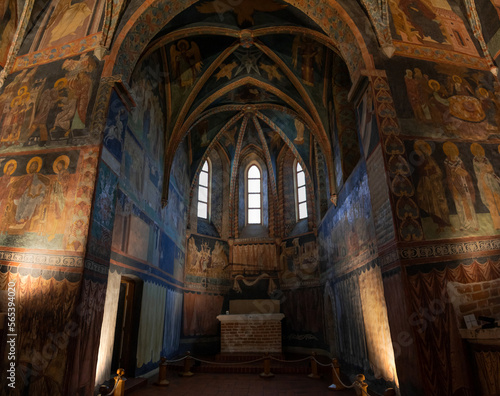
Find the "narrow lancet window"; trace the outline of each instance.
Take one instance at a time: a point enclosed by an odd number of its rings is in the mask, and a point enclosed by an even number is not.
[[[197,212],[199,218],[206,219],[208,220],[210,212],[209,202],[210,200],[210,166],[208,161],[205,161],[199,176],[198,187],[198,208]]]
[[[248,224],[262,224],[262,184],[261,171],[256,165],[252,165],[248,170],[247,175],[247,214]]]
[[[305,174],[300,164],[296,161],[296,167],[295,171],[296,179],[296,199],[297,207],[298,221],[308,217],[307,204],[307,196],[306,189]]]

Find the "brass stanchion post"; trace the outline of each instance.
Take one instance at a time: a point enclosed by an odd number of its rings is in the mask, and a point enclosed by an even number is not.
[[[264,378],[269,378],[274,377],[274,374],[270,372],[271,360],[269,356],[269,353],[266,353],[264,361],[264,371],[259,375]]]
[[[311,372],[308,376],[309,378],[318,379],[321,377],[318,374],[318,368],[316,360],[315,361],[316,353],[314,352],[312,353],[311,362]]]
[[[368,385],[365,381],[365,376],[362,374],[358,374],[356,377],[356,384],[355,388],[357,396],[367,396],[368,394]]]
[[[165,357],[161,357],[161,361],[159,366],[159,370],[158,381],[153,385],[160,386],[168,386],[170,382],[166,379],[167,377],[167,366],[166,359]]]
[[[115,386],[114,396],[124,396],[125,390],[125,384],[126,378],[124,377],[125,371],[124,369],[120,368],[117,371],[117,375],[118,376],[114,377],[115,383],[116,388]]]
[[[194,375],[195,374],[191,372],[190,369],[191,364],[190,351],[189,350],[186,354],[186,357],[184,361],[184,370],[182,373],[178,374],[183,377],[190,377]]]
[[[345,388],[340,381],[340,365],[337,359],[333,358],[335,359],[332,359],[332,383],[329,387],[330,390],[341,390],[345,389]]]

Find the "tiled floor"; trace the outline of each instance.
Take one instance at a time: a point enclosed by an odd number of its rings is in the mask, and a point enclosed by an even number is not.
[[[181,396],[324,396],[355,396],[354,390],[332,392],[327,388],[331,384],[330,379],[311,379],[306,376],[283,374],[267,379],[261,378],[255,374],[228,374],[196,373],[192,378],[179,378],[175,372],[170,372],[167,377],[171,384],[166,387],[159,387],[151,385],[157,378],[151,379],[147,387],[133,392],[131,396],[166,396],[170,395]]]

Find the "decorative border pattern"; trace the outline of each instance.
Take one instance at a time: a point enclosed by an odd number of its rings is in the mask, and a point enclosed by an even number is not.
[[[107,275],[109,271],[109,267],[95,262],[89,259],[85,260],[85,269],[93,272],[98,274]]]
[[[390,31],[389,22],[389,16],[388,3],[387,1],[367,0],[360,0],[363,6],[367,12],[370,20],[372,23],[378,40],[381,47],[392,46],[392,36]]]
[[[48,48],[35,52],[30,53],[16,58],[13,68],[11,72],[14,72],[39,65],[46,64],[58,60],[70,57],[94,50],[100,45],[102,33],[97,33],[60,46]]]
[[[407,57],[428,60],[432,60],[436,62],[441,62],[483,70],[489,70],[490,66],[488,60],[483,58],[479,58],[451,51],[426,47],[398,41],[393,41],[394,45],[396,49],[394,55],[398,55],[403,57]]]
[[[121,82],[121,76],[113,76],[109,77],[105,77],[101,78],[97,93],[93,111],[93,121],[90,129],[92,137],[102,139],[104,135],[103,132],[105,130],[110,98],[111,98],[112,90],[116,82]]]
[[[400,259],[405,260],[417,259],[421,258],[442,257],[490,251],[500,250],[500,239],[492,239],[490,240],[473,241],[465,242],[460,242],[441,244],[423,245],[412,247],[400,248],[398,251]]]
[[[400,257],[399,256],[398,251],[395,249],[391,249],[388,253],[380,255],[379,259],[381,267],[383,268],[398,261]]]
[[[379,265],[379,258],[373,244],[371,244],[360,252],[357,256],[349,255],[339,258],[334,267],[329,267],[321,276],[321,282],[329,280],[335,280],[337,283],[337,279],[343,277],[348,276],[355,271],[359,270],[371,265]]]
[[[421,224],[420,215],[418,207],[414,200],[415,193],[413,185],[410,179],[411,175],[410,167],[406,158],[405,147],[402,141],[399,137],[400,133],[400,128],[389,84],[387,77],[378,76],[376,77],[372,76],[371,78],[374,101],[383,150],[385,158],[386,167],[391,185],[390,189],[392,196],[393,209],[398,226],[399,237],[406,242],[413,241],[419,241],[423,239],[423,230]]]
[[[101,45],[105,46],[108,50],[111,44],[121,15],[127,2],[124,0],[106,0],[103,29],[103,32],[101,40]]]
[[[21,264],[33,264],[53,266],[70,267],[79,268],[83,267],[83,257],[63,255],[58,255],[42,254],[27,252],[4,251],[0,251],[0,261],[6,261],[11,263],[13,262]]]
[[[464,4],[467,11],[466,15],[469,22],[471,26],[474,36],[478,40],[489,67],[490,68],[496,67],[493,62],[486,42],[482,33],[482,28],[479,16],[478,17],[476,6],[474,1],[470,0],[463,0]]]

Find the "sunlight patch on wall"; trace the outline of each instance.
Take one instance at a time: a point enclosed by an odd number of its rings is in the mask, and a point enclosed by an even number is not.
[[[381,378],[395,383],[399,388],[399,383],[396,370],[395,360],[388,320],[387,308],[385,301],[383,283],[380,268],[376,267],[360,274],[359,279],[359,285],[362,304],[363,317],[366,333],[366,341],[370,365],[376,377]]]
[[[111,366],[114,342],[117,313],[119,298],[121,276],[116,272],[109,271],[106,295],[102,325],[96,372],[96,379],[95,383],[98,385],[109,379],[111,371]]]

